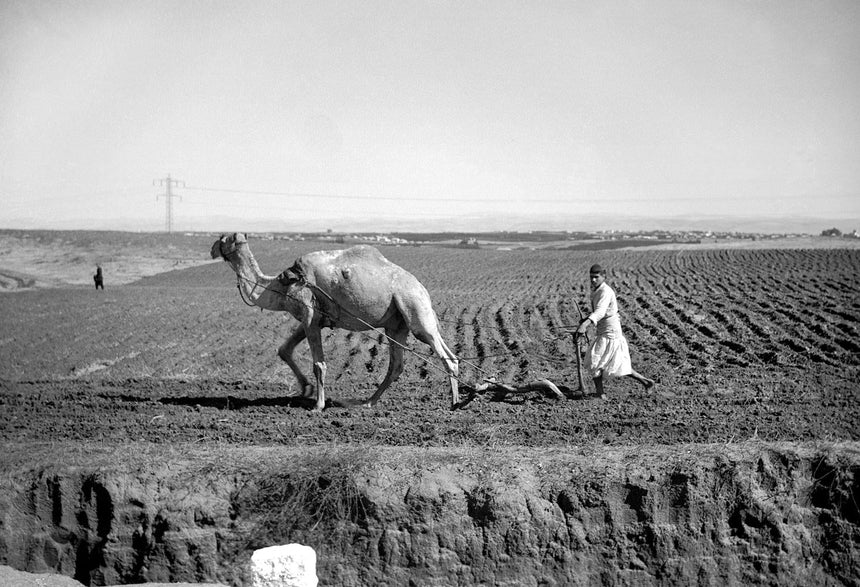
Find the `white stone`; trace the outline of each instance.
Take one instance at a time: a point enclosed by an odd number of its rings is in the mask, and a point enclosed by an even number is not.
[[[317,587],[318,583],[316,572],[316,553],[312,547],[294,543],[290,544],[268,547],[254,551],[251,558],[252,587]]]

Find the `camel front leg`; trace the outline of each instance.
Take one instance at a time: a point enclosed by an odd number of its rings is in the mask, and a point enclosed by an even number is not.
[[[409,332],[408,328],[404,324],[396,330],[386,330],[386,335],[391,339],[389,342],[389,361],[388,370],[385,378],[380,384],[375,392],[363,405],[367,407],[371,407],[375,405],[383,393],[392,383],[398,379],[403,370],[403,351]]]
[[[319,412],[323,410],[325,406],[325,378],[327,369],[325,361],[320,328],[309,327],[306,332],[311,352],[313,363],[313,370],[316,381],[317,394],[316,403],[313,409],[314,412]]]
[[[297,345],[303,341],[307,336],[304,328],[299,328],[291,334],[285,342],[279,347],[278,352],[279,357],[291,368],[298,382],[302,396],[308,396],[312,391],[309,381],[301,371],[294,358],[294,351]]]

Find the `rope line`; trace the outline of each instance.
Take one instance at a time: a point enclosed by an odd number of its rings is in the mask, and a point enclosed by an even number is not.
[[[466,385],[459,377],[452,374],[430,361],[432,355],[424,355],[388,336],[385,332],[381,332],[375,327],[337,303],[328,294],[318,287],[305,281],[300,281],[301,285],[312,290],[316,290],[324,295],[341,310],[345,312],[365,326],[370,330],[374,330],[385,338],[389,344],[393,344],[421,359],[427,366],[456,380],[460,383]],[[294,300],[314,311],[318,311],[330,319],[335,319],[332,315],[321,308],[316,308],[303,300],[292,295],[287,292],[278,291],[241,276],[237,275],[237,279],[245,281],[265,290]],[[455,356],[458,360],[470,365],[484,373],[490,374],[476,365],[460,358]],[[364,331],[356,331],[369,340],[371,335]],[[239,280],[236,286],[240,285]],[[243,292],[242,297],[245,302]]]
[[[397,346],[422,360],[427,366],[456,380],[460,383],[466,385],[459,377],[451,374],[431,361],[434,355],[421,353],[387,335],[384,331],[380,332],[377,327],[372,325],[339,304],[327,293],[327,292],[301,278],[297,283],[324,296],[333,304],[369,329],[373,330],[382,335],[389,343]],[[257,306],[247,299],[241,287],[241,280],[254,285],[251,294],[258,288],[296,301],[310,309],[321,313],[330,319],[335,320],[333,316],[320,307],[316,307],[293,295],[288,292],[276,290],[260,284],[256,281],[240,276],[237,272],[237,288],[240,293],[240,297],[245,304],[251,307]],[[489,377],[494,377],[495,373],[486,370],[466,358],[454,355],[456,359]],[[506,356],[509,353],[498,353],[481,357],[473,357],[482,359]],[[366,331],[356,331],[360,335],[371,341],[371,335]],[[441,322],[458,323],[451,320],[444,320],[436,316],[437,320]],[[526,356],[536,356],[524,350],[519,351]],[[502,330],[492,326],[482,326],[482,328]],[[563,326],[560,329],[571,329],[575,327]],[[577,308],[582,316],[582,314],[577,303]],[[547,359],[539,354],[540,358]]]

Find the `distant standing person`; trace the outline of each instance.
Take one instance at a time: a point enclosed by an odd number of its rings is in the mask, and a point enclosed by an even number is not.
[[[103,272],[101,265],[97,265],[96,272],[93,277],[96,289],[98,290],[100,288],[104,291]]]
[[[596,264],[590,268],[589,276],[592,292],[591,300],[592,312],[580,325],[576,332],[580,335],[585,335],[590,322],[596,325],[596,338],[586,355],[585,365],[593,379],[598,397],[605,400],[603,376],[629,376],[643,385],[647,391],[655,385],[655,381],[643,376],[632,369],[628,343],[622,331],[615,291],[605,282],[605,271],[600,265]]]

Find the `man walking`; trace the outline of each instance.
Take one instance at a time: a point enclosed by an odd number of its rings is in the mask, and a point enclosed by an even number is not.
[[[596,337],[585,357],[585,365],[593,379],[597,397],[605,399],[603,376],[628,376],[639,382],[649,391],[656,383],[632,369],[628,343],[622,332],[615,291],[606,282],[604,269],[597,263],[590,268],[589,276],[592,292],[591,300],[592,312],[580,325],[577,331],[577,335],[584,335],[590,323],[596,325]]]
[[[100,289],[104,290],[103,273],[101,266],[97,264],[97,270],[93,277],[95,285],[95,289]]]

